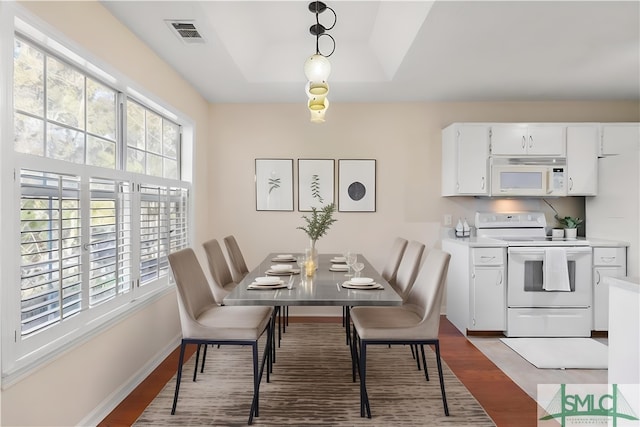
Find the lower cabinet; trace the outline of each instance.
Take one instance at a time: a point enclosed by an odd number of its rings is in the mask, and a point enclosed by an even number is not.
[[[480,331],[506,331],[506,293],[505,248],[471,248],[471,261],[472,265],[470,277],[470,315],[468,329]]]
[[[604,277],[626,277],[626,247],[593,247],[593,330],[598,331],[608,331],[609,311],[609,287],[605,282]]]

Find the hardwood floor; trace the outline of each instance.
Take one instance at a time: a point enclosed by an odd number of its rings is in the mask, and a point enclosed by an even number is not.
[[[471,343],[443,316],[440,325],[441,356],[455,374],[474,396],[494,421],[498,427],[507,426],[527,427],[537,425],[537,404]],[[98,425],[102,427],[131,426],[139,416],[175,373],[180,349],[176,349],[117,407]],[[313,318],[291,317],[290,322],[329,322],[341,323],[341,318]],[[196,349],[193,345],[187,356],[191,356]]]

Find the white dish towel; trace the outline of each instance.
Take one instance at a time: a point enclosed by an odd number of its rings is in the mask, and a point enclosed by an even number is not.
[[[570,286],[566,253],[564,248],[546,248],[545,252],[543,274],[543,289],[546,291],[571,291]]]

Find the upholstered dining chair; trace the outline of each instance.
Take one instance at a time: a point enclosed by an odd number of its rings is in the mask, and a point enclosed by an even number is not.
[[[253,395],[248,424],[252,423],[254,417],[259,416],[259,387],[272,344],[272,308],[259,306],[220,306],[214,297],[208,282],[194,252],[190,247],[171,254],[168,257],[177,288],[178,304],[182,333],[175,391],[171,415],[175,414],[179,393],[186,344],[207,345],[231,345],[250,346],[253,354]],[[265,331],[267,337],[260,368],[258,358],[258,341]]]
[[[224,297],[228,295],[236,286],[237,282],[233,280],[233,277],[221,248],[217,239],[212,239],[202,243],[207,257],[209,269],[214,282],[213,287],[213,293],[216,300],[219,304],[222,304]]]
[[[393,244],[385,265],[380,275],[391,284],[395,284],[397,274],[399,266],[408,243],[408,241],[401,237],[396,237]]]
[[[417,241],[411,241],[407,245],[399,265],[395,281],[390,283],[391,285],[396,291],[405,301],[415,282],[420,270],[423,254],[425,249],[425,245]]]
[[[239,283],[249,272],[242,253],[236,239],[232,234],[223,238],[226,247],[232,269],[232,274],[235,282]]]
[[[425,379],[429,381],[424,350],[425,344],[434,346],[445,416],[449,415],[443,376],[438,335],[440,319],[440,310],[450,258],[450,254],[434,248],[429,253],[423,266],[428,273],[425,278],[415,285],[408,294],[406,302],[402,306],[382,307],[355,307],[351,309],[351,319],[353,323],[353,333],[351,343],[352,369],[358,368],[360,380],[360,404],[361,416],[371,417],[370,405],[366,387],[367,346],[374,345],[402,344],[420,346],[425,373]]]

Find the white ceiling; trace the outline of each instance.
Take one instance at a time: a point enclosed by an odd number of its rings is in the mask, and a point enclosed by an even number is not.
[[[326,0],[327,5],[337,12],[337,25],[329,32],[336,40],[335,53],[330,57],[332,72],[329,79],[331,102],[484,101],[611,100],[640,100],[640,1],[424,1],[356,1]],[[308,1],[103,1],[104,6],[170,64],[211,103],[305,102],[303,63],[315,50],[315,38],[308,32],[316,17],[308,9]],[[204,38],[204,43],[186,43],[178,38],[166,20],[191,20]],[[329,11],[320,15],[320,22],[329,27],[333,19]],[[322,41],[320,50],[326,54],[332,47]]]

